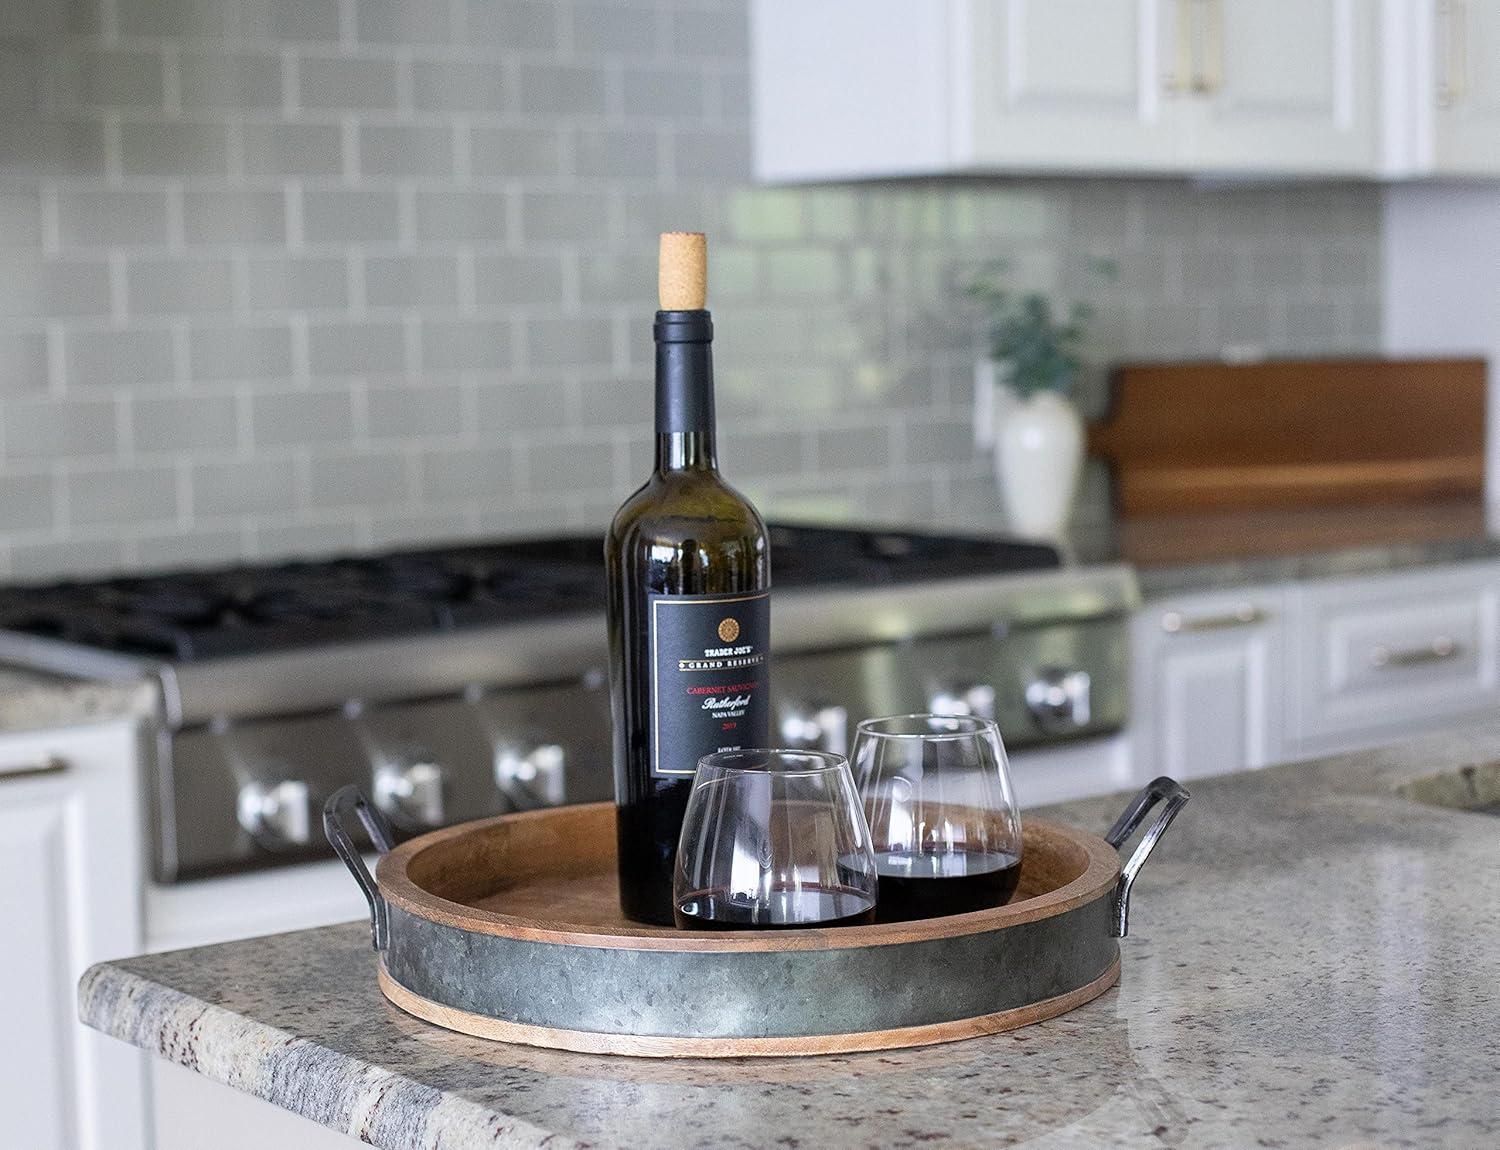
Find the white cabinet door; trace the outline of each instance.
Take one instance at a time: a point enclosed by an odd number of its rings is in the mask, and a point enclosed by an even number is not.
[[[1255,171],[1321,174],[1371,174],[1378,160],[1377,88],[1374,5],[1367,0],[1182,0],[1192,4],[1190,30],[1194,98],[1188,103],[1185,151],[1188,167],[1205,171]]]
[[[1206,0],[947,0],[915,4],[898,0],[754,0],[751,7],[755,172],[762,179],[791,180],[1020,172],[1242,173],[1373,176],[1382,170],[1380,96],[1390,91],[1391,117],[1409,104],[1406,58],[1376,26],[1398,0]],[[1449,0],[1469,12],[1470,53],[1478,56],[1483,19],[1500,0]],[[1495,107],[1476,61],[1469,73],[1473,110]]]
[[[1433,16],[1433,91],[1419,94],[1436,102],[1433,124],[1433,159],[1436,170],[1443,173],[1485,175],[1500,174],[1500,0],[1435,0]]]
[[[1179,0],[982,0],[956,9],[954,136],[958,155],[975,168],[1171,170],[1177,163],[1180,141],[1170,89],[1184,79],[1172,73],[1179,65],[1175,14]]]
[[[1179,779],[1216,774],[1278,762],[1283,752],[1282,595],[1278,590],[1259,590],[1231,595],[1198,596],[1149,605],[1134,617],[1132,733],[1135,774],[1143,778],[1165,773]]]
[[[930,174],[951,170],[949,24],[951,3],[911,3],[907,0],[756,0],[750,8],[753,158],[755,174],[763,180],[827,179]]]
[[[5,1038],[0,1045],[0,1144],[39,1150],[137,1150],[147,1146],[143,1055],[123,1043],[87,1029],[77,1021],[76,984],[91,963],[139,950],[141,879],[135,726],[114,723],[60,732],[0,737],[0,913],[6,943],[0,947],[0,999]]]
[[[1461,716],[1486,712],[1500,702],[1500,569],[1492,564],[1467,564],[1365,578],[1311,583],[1297,589],[1292,597],[1299,622],[1294,640],[1292,733],[1309,752],[1365,746]]]

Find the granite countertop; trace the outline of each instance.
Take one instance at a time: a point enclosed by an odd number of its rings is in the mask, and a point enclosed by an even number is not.
[[[1126,562],[1136,568],[1144,598],[1278,582],[1387,572],[1398,569],[1500,557],[1500,528],[1495,511],[1475,502],[1459,501],[1386,506],[1275,510],[1152,517],[1075,528],[1065,546],[1070,559],[1076,563]]]
[[[56,728],[126,716],[151,714],[156,707],[157,693],[154,685],[143,679],[113,681],[76,679],[0,664],[0,733]]]
[[[1500,798],[1500,723],[1488,723],[1384,750],[1193,782],[1194,799],[1158,848],[1135,888],[1122,985],[1069,1015],[1008,1034],[923,1049],[797,1060],[671,1062],[576,1055],[487,1042],[435,1029],[388,1006],[376,990],[367,922],[101,964],[80,985],[81,1015],[90,1025],[300,1114],[392,1150],[439,1147],[1004,1145],[1061,1146],[1496,1145],[1500,1140],[1500,978],[1500,821],[1408,801],[1392,791],[1399,782],[1482,763],[1483,802]],[[1124,805],[1120,796],[1052,807],[1053,816],[1101,831]]]

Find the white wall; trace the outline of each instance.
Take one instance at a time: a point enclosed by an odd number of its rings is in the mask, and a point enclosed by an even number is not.
[[[1383,328],[1386,351],[1393,354],[1480,354],[1489,360],[1487,494],[1490,503],[1500,501],[1500,332],[1500,185],[1393,186],[1385,192],[1382,236]]]

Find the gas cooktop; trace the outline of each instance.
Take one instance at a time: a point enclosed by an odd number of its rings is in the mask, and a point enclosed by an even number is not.
[[[342,642],[447,631],[551,617],[603,612],[605,593],[601,538],[593,535],[391,552],[380,555],[0,589],[0,630],[101,650],[180,663]],[[771,527],[773,584],[777,590],[843,585],[859,587],[1056,568],[1061,563],[1057,551],[1049,546],[1003,539],[778,524]]]

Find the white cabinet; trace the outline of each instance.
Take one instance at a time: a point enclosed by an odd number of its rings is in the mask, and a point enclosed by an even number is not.
[[[1159,0],[1004,0],[953,7],[953,46],[954,161],[966,166],[1101,169],[1173,168],[1181,161],[1179,123],[1159,62],[1175,25],[1159,20]]]
[[[1459,719],[1491,713],[1500,703],[1500,563],[1472,562],[1357,578],[1319,580],[1149,601],[1133,619],[1130,748],[1133,777],[1142,780],[1161,773],[1188,778],[1385,743]]]
[[[914,4],[891,0],[756,0],[752,8],[755,158],[757,175],[772,180],[855,178],[919,174],[1029,171],[1334,174],[1374,173],[1378,162],[1376,0],[952,0]]]
[[[1375,11],[1369,0],[1176,0],[1192,6],[1185,38],[1191,46],[1190,88],[1200,89],[1182,104],[1185,164],[1195,171],[1281,171],[1324,175],[1371,173],[1378,161]]]
[[[4,1043],[0,1045],[0,1143],[36,1150],[139,1150],[147,1145],[143,1055],[125,1044],[83,1027],[77,1020],[76,984],[84,969],[95,962],[139,950],[141,886],[140,813],[137,804],[137,737],[134,724],[118,722],[64,731],[0,736],[0,915],[6,941],[0,949],[0,1007],[4,1016]]]
[[[1432,105],[1432,167],[1441,174],[1500,175],[1500,0],[1430,0],[1432,16],[1431,35],[1431,85],[1422,95]]]
[[[1133,769],[1139,779],[1165,774],[1181,779],[1220,773],[1277,762],[1283,755],[1282,729],[1284,597],[1279,590],[1262,588],[1226,595],[1199,595],[1146,605],[1134,619],[1131,726]]]
[[[951,169],[948,6],[945,0],[933,4],[894,0],[825,0],[805,4],[787,0],[756,0],[751,9],[754,156],[757,175],[769,179],[851,178],[932,174]]]
[[[1308,752],[1372,744],[1397,734],[1495,706],[1500,700],[1500,678],[1497,674],[1497,647],[1500,643],[1500,570],[1486,563],[1360,579],[1310,583],[1294,589],[1290,596],[1298,623],[1289,686],[1289,716],[1294,737]]]
[[[1075,172],[1395,177],[1438,175],[1500,175],[1500,0],[925,0],[817,0],[752,0],[755,170],[767,180],[813,180],[977,173]]]

